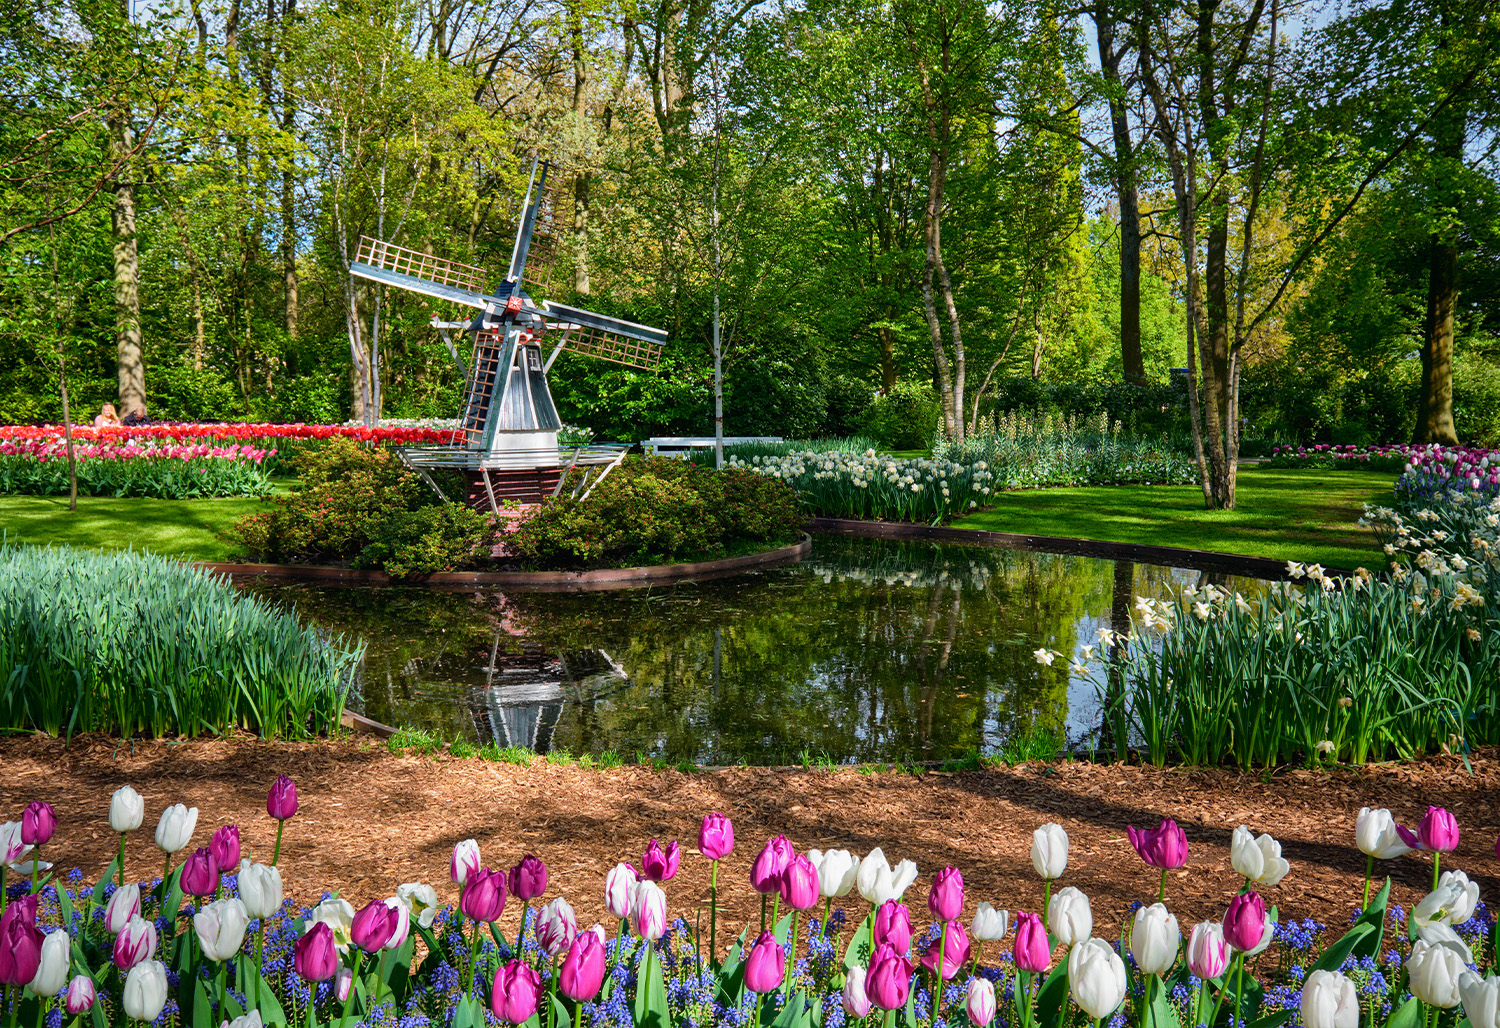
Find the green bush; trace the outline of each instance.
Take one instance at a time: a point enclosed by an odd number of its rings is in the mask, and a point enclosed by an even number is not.
[[[690,461],[665,458],[628,458],[584,500],[564,494],[548,502],[522,522],[510,539],[511,548],[535,567],[625,566],[717,557],[747,544],[772,545],[794,538],[804,519],[795,493],[783,483],[765,480],[745,471],[717,471]]]
[[[455,503],[426,505],[411,511],[397,511],[386,517],[373,540],[353,559],[354,566],[362,568],[378,567],[397,577],[453,571],[472,567],[485,561],[491,556],[496,536],[495,516]]]
[[[1491,447],[1500,446],[1500,367],[1493,362],[1471,354],[1461,354],[1455,359],[1454,380],[1454,413],[1455,427],[1460,441],[1469,445]]]
[[[925,448],[937,430],[941,420],[941,406],[934,390],[928,385],[901,381],[887,394],[880,396],[871,404],[862,430],[879,442],[882,447],[893,450],[908,450]]]

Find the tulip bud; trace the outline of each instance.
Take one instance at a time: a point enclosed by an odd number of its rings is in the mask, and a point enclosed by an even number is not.
[[[1408,830],[1396,824],[1390,810],[1385,808],[1374,809],[1366,807],[1361,809],[1356,822],[1356,843],[1362,853],[1381,859],[1391,859],[1409,852],[1419,846],[1416,836]]]
[[[383,950],[395,929],[397,919],[393,910],[382,900],[376,900],[369,903],[355,914],[351,922],[350,937],[353,943],[368,954],[374,954]]]
[[[734,831],[731,819],[722,814],[715,812],[704,816],[700,830],[698,847],[703,856],[711,860],[721,860],[730,855],[734,848]]]
[[[238,955],[243,944],[248,925],[249,916],[242,901],[236,897],[205,904],[193,917],[193,926],[205,957],[214,961],[226,961]]]
[[[970,980],[967,996],[966,1007],[970,1022],[976,1028],[986,1028],[996,1015],[997,1005],[993,984],[987,979],[975,977]]]
[[[1258,893],[1250,892],[1235,896],[1230,903],[1223,922],[1223,935],[1228,944],[1236,950],[1247,954],[1258,949],[1269,926],[1264,901]]]
[[[1308,975],[1303,985],[1300,1008],[1304,1028],[1358,1028],[1360,1006],[1356,987],[1353,981],[1338,972],[1315,970]]]
[[[40,966],[44,939],[36,924],[37,896],[29,895],[10,903],[0,917],[0,985],[26,985],[35,977]]]
[[[1127,834],[1131,843],[1143,861],[1151,866],[1166,870],[1172,870],[1182,867],[1187,860],[1189,847],[1183,830],[1172,819],[1165,819],[1156,830],[1139,830],[1133,827],[1127,827]]]
[[[112,957],[116,967],[122,971],[128,971],[141,963],[154,957],[157,945],[157,936],[154,924],[137,916],[126,924],[117,935],[114,943]]]
[[[1109,1017],[1122,1004],[1126,991],[1126,974],[1123,961],[1108,943],[1101,939],[1090,938],[1073,947],[1068,953],[1067,966],[1069,987],[1075,1003],[1090,1017],[1097,1020]]]
[[[752,864],[751,879],[753,887],[762,894],[769,894],[780,890],[782,873],[795,854],[794,848],[784,835],[777,835],[769,840]]]
[[[1031,862],[1036,873],[1045,880],[1054,880],[1062,876],[1067,864],[1069,841],[1066,833],[1058,824],[1048,823],[1034,830],[1031,851]]]
[[[889,945],[895,952],[904,956],[908,952],[912,933],[908,908],[894,900],[888,900],[877,909],[872,928],[872,945],[877,948],[882,945]]]
[[[752,944],[746,957],[744,980],[745,987],[755,993],[762,994],[774,991],[782,984],[785,974],[785,953],[771,931],[765,931]]]
[[[678,870],[680,859],[680,846],[674,839],[664,851],[654,837],[648,845],[643,856],[641,877],[646,880],[657,881],[666,881],[674,877]]]
[[[1466,971],[1458,980],[1464,1012],[1473,1028],[1500,1028],[1500,977],[1492,976],[1481,979],[1479,975]]]
[[[956,867],[948,866],[938,873],[929,894],[928,903],[930,913],[938,920],[943,922],[952,921],[961,916],[965,898],[963,876]]]
[[[971,934],[980,941],[997,941],[1003,938],[1009,927],[1009,912],[1003,909],[998,910],[987,902],[980,902],[971,924]]]
[[[470,876],[479,870],[482,865],[479,849],[476,840],[468,839],[454,845],[451,861],[451,880],[462,887]]]
[[[1450,852],[1458,847],[1460,832],[1455,818],[1447,809],[1429,806],[1417,830],[1417,836],[1421,850],[1441,852]]]
[[[1229,960],[1229,948],[1224,936],[1222,926],[1212,922],[1201,922],[1193,928],[1188,944],[1187,961],[1192,974],[1205,981],[1215,979],[1226,970]]]
[[[219,883],[219,870],[209,849],[204,847],[194,851],[182,865],[180,883],[184,892],[200,898],[212,895],[217,891]]]
[[[807,857],[817,869],[820,893],[824,899],[845,897],[853,888],[857,874],[859,862],[848,850],[832,850],[824,852],[815,849],[808,852]]]
[[[638,879],[632,865],[621,862],[606,876],[605,891],[605,905],[612,915],[622,920],[632,918],[634,897]]]
[[[145,1022],[154,1021],[161,1013],[167,1000],[168,986],[165,967],[160,961],[147,960],[132,967],[127,974],[122,993],[122,1004],[128,1017]]]
[[[334,983],[334,993],[338,1002],[342,1003],[347,1001],[353,986],[353,971],[351,967],[340,966],[335,974]]]
[[[1013,959],[1016,967],[1021,970],[1035,973],[1045,971],[1050,963],[1051,952],[1046,930],[1040,917],[1034,913],[1016,912],[1016,935],[1013,944]]]
[[[160,817],[155,836],[156,845],[166,853],[173,854],[186,847],[195,830],[198,813],[197,807],[188,808],[182,804],[176,804],[165,809]]]
[[[400,885],[397,889],[397,897],[405,903],[410,913],[420,927],[430,929],[438,909],[438,898],[434,887],[421,883],[413,882]]]
[[[538,858],[528,853],[515,865],[510,869],[507,882],[510,893],[525,902],[542,895],[546,890],[548,876],[545,864]]]
[[[299,976],[308,981],[319,982],[333,978],[339,965],[337,948],[332,930],[326,922],[316,921],[310,923],[304,933],[294,944],[294,966]]]
[[[666,894],[652,881],[641,881],[637,885],[632,905],[634,914],[636,932],[645,939],[654,943],[664,935],[666,927]]]
[[[472,874],[467,881],[460,904],[462,913],[474,921],[491,923],[497,920],[503,912],[506,901],[506,875],[498,871],[491,871],[486,867]]]
[[[71,938],[66,930],[59,929],[45,935],[41,947],[38,968],[28,985],[31,991],[39,997],[49,998],[57,995],[68,980],[71,956]]]
[[[943,923],[941,934],[929,946],[922,960],[922,965],[935,974],[938,972],[938,960],[942,960],[942,979],[951,981],[967,960],[970,953],[970,944],[962,922],[951,920]]]
[[[241,857],[241,847],[240,834],[237,825],[231,824],[220,827],[211,838],[209,850],[218,869],[226,871],[239,865]]]
[[[88,1012],[92,1007],[96,997],[97,991],[92,978],[85,974],[79,974],[72,978],[67,987],[65,1006],[68,1013],[75,1016]]]
[[[592,1001],[601,990],[605,969],[605,947],[601,937],[601,932],[587,931],[577,934],[570,945],[559,972],[559,991],[568,998],[580,1003]]]
[[[283,773],[278,777],[269,790],[266,805],[268,814],[275,819],[283,821],[292,817],[297,813],[298,801],[296,786],[292,779]]]
[[[875,947],[867,973],[865,983],[866,993],[873,1004],[883,1010],[896,1010],[904,1007],[908,998],[913,966],[906,958],[886,944]]]
[[[386,952],[397,950],[405,943],[410,931],[411,910],[406,900],[402,899],[399,894],[394,897],[388,897],[383,902],[392,911],[393,919],[393,932],[383,948]]]
[[[868,1015],[872,1005],[865,988],[866,972],[864,967],[857,965],[847,970],[845,983],[841,991],[841,1004],[847,1016],[858,1019]]]
[[[21,836],[23,843],[34,846],[43,845],[49,841],[56,830],[57,822],[55,813],[50,804],[40,801],[33,801],[28,805],[23,814],[21,822]]]
[[[497,969],[493,983],[491,1009],[496,1017],[510,1024],[517,1025],[524,1023],[536,1013],[541,990],[540,978],[535,971],[520,960],[514,960]]]
[[[1059,941],[1067,945],[1074,945],[1091,936],[1093,925],[1091,907],[1087,896],[1071,885],[1059,891],[1050,898],[1047,911],[1047,925]]]
[[[860,864],[856,882],[860,894],[869,902],[877,906],[890,900],[900,900],[919,872],[916,866],[911,860],[903,860],[892,870],[881,849],[877,847],[868,854]]]
[[[250,918],[262,919],[274,915],[282,906],[284,899],[283,882],[278,868],[251,862],[247,857],[239,863],[236,888]]]
[[[1137,910],[1134,918],[1130,946],[1136,965],[1143,974],[1164,975],[1175,964],[1181,937],[1177,920],[1161,902]]]
[[[117,936],[127,923],[141,914],[141,902],[139,885],[132,884],[127,886],[116,888],[106,906],[105,919],[108,930]]]
[[[112,795],[109,810],[109,822],[112,830],[117,833],[124,833],[136,830],[142,825],[144,813],[144,799],[136,790],[127,785],[120,788]]]
[[[1233,870],[1246,877],[1249,882],[1265,886],[1275,886],[1289,871],[1289,863],[1281,857],[1281,845],[1272,836],[1264,834],[1256,837],[1247,826],[1241,825],[1231,834],[1230,859]]]
[[[570,950],[577,934],[576,916],[572,907],[565,899],[558,897],[544,906],[538,918],[537,931],[538,943],[548,956],[557,957]]]
[[[794,855],[781,874],[780,891],[783,901],[797,910],[807,910],[815,907],[820,897],[820,883],[817,869],[807,855]]]
[[[1405,965],[1408,972],[1411,992],[1422,1002],[1438,1008],[1450,1008],[1460,1003],[1459,978],[1466,970],[1464,956],[1450,946],[1432,943],[1425,939],[1419,939],[1414,943]]]

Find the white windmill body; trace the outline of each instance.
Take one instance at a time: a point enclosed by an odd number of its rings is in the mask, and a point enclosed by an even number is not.
[[[585,474],[588,489],[622,459],[627,445],[558,446],[561,424],[547,383],[552,364],[564,349],[650,371],[656,366],[666,331],[553,302],[535,302],[525,289],[527,261],[543,210],[548,164],[535,160],[507,275],[492,293],[484,292],[485,271],[365,236],[350,267],[351,274],[478,310],[470,322],[432,321],[440,331],[463,328],[472,338],[472,359],[465,371],[467,383],[460,425],[462,440],[453,446],[402,447],[402,459],[425,475],[428,468],[458,468],[467,472],[469,503],[499,512],[501,498],[534,502],[557,492],[567,471],[575,467],[598,470]]]

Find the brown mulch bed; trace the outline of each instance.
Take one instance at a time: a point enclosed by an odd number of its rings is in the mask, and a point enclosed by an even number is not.
[[[1028,859],[1031,829],[1054,820],[1069,832],[1072,853],[1061,885],[1076,885],[1092,898],[1098,931],[1112,933],[1131,900],[1154,900],[1157,880],[1128,846],[1125,826],[1154,826],[1165,815],[1183,824],[1192,847],[1188,866],[1170,876],[1168,902],[1184,926],[1219,915],[1242,881],[1228,867],[1230,831],[1242,823],[1280,838],[1294,870],[1266,895],[1284,914],[1339,924],[1359,901],[1365,860],[1353,845],[1354,820],[1361,806],[1386,806],[1413,829],[1429,802],[1453,810],[1463,831],[1461,847],[1443,866],[1465,869],[1492,900],[1500,883],[1494,846],[1500,827],[1500,753],[1476,758],[1472,776],[1454,759],[1326,772],[1282,770],[1269,779],[1227,771],[1055,763],[956,773],[909,773],[740,768],[686,774],[634,766],[602,771],[537,762],[529,767],[470,759],[394,754],[369,742],[269,743],[236,739],[178,744],[83,738],[69,745],[41,737],[3,741],[2,818],[16,818],[29,800],[46,799],[56,807],[61,827],[43,857],[96,879],[117,845],[106,820],[109,795],[130,783],[147,798],[147,823],[128,840],[130,877],[149,878],[162,867],[152,831],[163,806],[180,801],[201,809],[194,844],[204,846],[215,827],[235,821],[258,859],[269,860],[276,824],[265,814],[265,791],[279,772],[297,781],[301,811],[288,823],[281,861],[289,895],[311,904],[324,889],[340,891],[357,906],[413,879],[432,883],[446,900],[457,896],[447,877],[450,849],[460,839],[477,838],[487,864],[507,867],[527,851],[542,857],[550,871],[549,896],[566,895],[585,923],[609,918],[602,905],[603,876],[619,860],[637,862],[648,838],[676,839],[693,851],[700,815],[716,809],[734,818],[738,848],[720,871],[721,901],[735,929],[760,909],[748,879],[748,866],[769,834],[785,832],[797,847],[867,851],[879,844],[891,861],[913,858],[922,874],[906,898],[920,910],[932,874],[950,862],[963,870],[970,899],[1013,909],[1037,909],[1042,891]],[[708,896],[708,862],[688,851],[668,891],[670,910],[687,915]],[[1409,906],[1430,886],[1430,862],[1415,855],[1380,864],[1376,871],[1393,875],[1395,900]],[[848,913],[863,916],[856,893]]]

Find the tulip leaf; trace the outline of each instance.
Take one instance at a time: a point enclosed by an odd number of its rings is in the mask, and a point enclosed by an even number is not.
[[[732,961],[725,964],[721,969],[716,985],[717,1001],[728,1007],[738,1007],[744,995],[745,962],[738,957],[740,952],[738,948],[731,952]]]
[[[661,964],[653,948],[647,945],[639,968],[635,994],[632,1004],[633,1021],[636,1028],[668,1028],[669,1016],[666,991]]]
[[[382,962],[381,979],[398,1007],[404,1004],[411,980],[410,966],[414,955],[415,936],[409,932],[401,946],[391,953],[389,958]]]
[[[562,998],[554,991],[549,994],[552,1012],[551,1025],[564,1028],[574,1023],[573,1016]]]
[[[118,877],[121,865],[118,851],[110,862],[98,883],[94,887],[90,900],[88,914],[88,919],[92,921],[92,915],[104,902],[104,886]],[[65,890],[58,890],[60,898]]]
[[[1288,1009],[1269,1014],[1248,1024],[1247,1028],[1278,1028],[1289,1021],[1297,1011],[1292,1009]]]
[[[790,998],[777,1017],[771,1024],[770,1028],[808,1028],[811,1020],[807,1004],[805,991],[797,990]]]
[[[855,931],[846,950],[843,960],[843,965],[846,971],[858,966],[863,966],[873,949],[872,935],[873,931],[873,913],[863,919]]]
[[[1163,981],[1148,981],[1146,986],[1152,990],[1151,1002],[1147,1010],[1146,1025],[1150,1028],[1180,1028],[1180,1019],[1176,1009],[1169,1001],[1170,992]]]
[[[214,1020],[214,1012],[204,980],[199,977],[194,984],[192,1001],[193,1021],[194,1025],[211,1025]]]
[[[774,926],[774,936],[777,942],[783,946],[787,944],[790,938],[791,926],[792,919],[795,915],[795,912],[784,915]]]
[[[485,1022],[483,1012],[479,1007],[478,1002],[473,995],[464,995],[459,1001],[455,1009],[451,1028],[484,1028]]]
[[[1374,932],[1364,935],[1353,951],[1356,956],[1372,958],[1378,956],[1382,945],[1391,887],[1391,882],[1389,877],[1356,923],[1356,927],[1361,924],[1370,925]]]
[[[255,977],[255,985],[256,989],[254,1006],[260,1013],[264,1025],[268,1026],[289,1024],[288,1019],[270,984],[257,970]]]
[[[1068,993],[1067,960],[1061,960],[1044,981],[1037,993],[1035,1002],[1036,1024],[1041,1028],[1055,1028],[1062,1023],[1062,1014],[1065,1009]]]
[[[1309,973],[1318,970],[1335,971],[1349,954],[1367,937],[1376,931],[1375,927],[1361,918],[1340,938],[1331,944],[1313,965],[1307,969]]]
[[[1423,1020],[1422,1004],[1413,996],[1407,999],[1401,1006],[1394,1010],[1387,1022],[1385,1028],[1419,1028]]]

